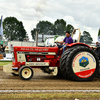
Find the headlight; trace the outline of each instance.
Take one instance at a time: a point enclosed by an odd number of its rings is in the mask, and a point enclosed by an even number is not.
[[[38,61],[42,60],[38,57],[37,60]]]

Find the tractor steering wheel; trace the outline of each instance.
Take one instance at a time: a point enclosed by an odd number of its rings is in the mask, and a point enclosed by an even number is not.
[[[58,47],[60,44],[61,43],[55,42]]]

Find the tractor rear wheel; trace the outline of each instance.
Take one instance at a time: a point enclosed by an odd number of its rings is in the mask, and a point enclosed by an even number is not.
[[[72,80],[75,81],[89,81],[93,79],[96,75],[99,68],[99,61],[97,56],[94,51],[90,48],[85,46],[77,46],[69,48],[62,54],[60,61],[60,68],[62,73],[65,78],[67,78],[67,77]]]
[[[24,80],[28,80],[32,78],[33,76],[33,69],[30,67],[26,66],[22,66],[19,70],[19,74],[20,78]]]
[[[58,68],[58,72],[56,76],[58,77],[62,77],[63,76],[59,67]]]

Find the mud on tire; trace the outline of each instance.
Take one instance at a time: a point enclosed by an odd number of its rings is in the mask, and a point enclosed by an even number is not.
[[[76,46],[74,47],[68,48],[62,55],[60,61],[60,68],[61,72],[65,78],[70,79],[74,81],[89,81],[93,79],[97,73],[97,72],[99,68],[99,63],[98,58],[94,51],[90,48],[85,46]]]
[[[14,76],[19,76],[19,74],[14,73],[10,73]]]

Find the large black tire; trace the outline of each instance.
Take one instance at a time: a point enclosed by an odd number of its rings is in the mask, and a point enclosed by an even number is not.
[[[90,48],[85,46],[77,46],[69,48],[62,54],[60,61],[60,69],[62,73],[65,78],[68,78],[74,81],[88,81],[93,80],[93,79],[96,75],[98,73],[99,67],[99,61],[97,56],[94,51]]]
[[[30,80],[33,76],[33,69],[30,67],[26,66],[22,66],[19,70],[19,75],[21,79],[26,80]]]
[[[58,68],[58,72],[56,76],[58,77],[62,77],[63,76],[59,67]]]

